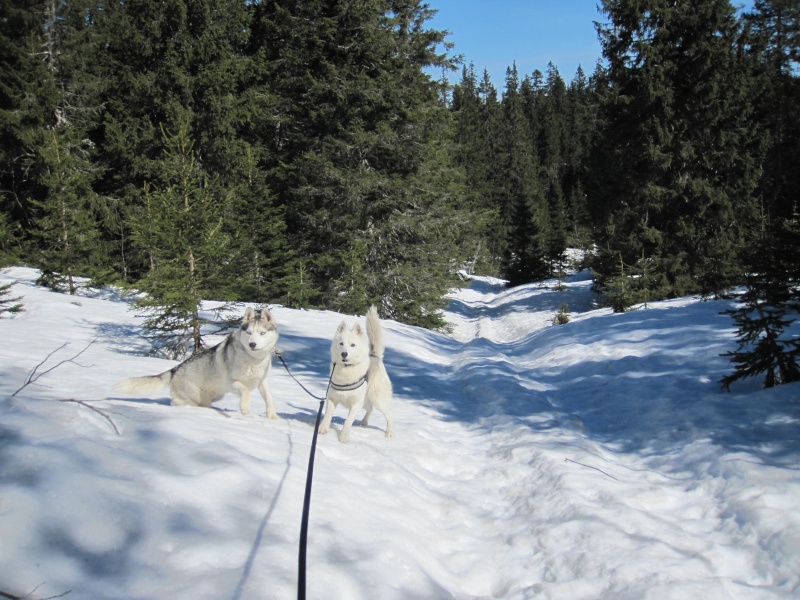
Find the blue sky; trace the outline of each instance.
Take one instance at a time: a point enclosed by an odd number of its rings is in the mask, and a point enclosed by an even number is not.
[[[505,89],[505,70],[515,62],[521,79],[538,69],[544,73],[550,61],[555,65],[564,81],[568,83],[573,79],[580,64],[587,76],[593,74],[597,61],[603,57],[594,22],[605,22],[606,17],[597,10],[598,0],[426,0],[431,9],[440,11],[426,24],[429,28],[451,31],[447,40],[456,44],[450,54],[463,54],[466,66],[473,62],[479,78],[487,69],[494,87],[501,93]],[[732,5],[752,8],[752,0],[733,0]],[[461,80],[460,70],[449,77],[454,84]]]
[[[447,40],[456,44],[450,54],[463,54],[466,66],[473,62],[479,76],[487,69],[495,87],[500,93],[504,89],[506,68],[516,62],[520,79],[538,69],[545,73],[549,61],[553,63],[566,83],[573,79],[579,64],[588,76],[594,71],[597,60],[601,58],[601,49],[593,22],[605,19],[596,9],[597,0],[426,0],[431,8],[440,12],[427,23],[428,27],[452,32]],[[460,70],[451,76],[454,83],[460,80]]]

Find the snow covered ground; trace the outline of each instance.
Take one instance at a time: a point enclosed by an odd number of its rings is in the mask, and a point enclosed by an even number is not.
[[[761,391],[759,381],[744,381],[725,394],[717,382],[731,367],[720,354],[736,347],[728,302],[681,299],[620,315],[595,306],[587,276],[576,273],[560,293],[548,282],[506,290],[500,281],[477,277],[469,288],[454,292],[447,316],[455,330],[450,337],[386,321],[387,363],[395,388],[396,439],[385,439],[379,412],[368,429],[355,428],[348,444],[339,443],[334,432],[318,439],[309,533],[307,598],[403,600],[416,599],[767,599],[800,597],[800,387],[796,384]],[[307,462],[318,405],[276,364],[269,378],[281,420],[267,421],[259,398],[250,416],[240,416],[234,396],[224,398],[216,410],[170,406],[166,394],[151,398],[122,397],[111,389],[120,377],[159,373],[177,363],[144,357],[138,319],[112,290],[97,290],[77,298],[34,287],[35,271],[11,267],[0,272],[0,282],[18,281],[13,290],[24,297],[25,312],[0,323],[0,592],[33,598],[238,600],[296,598],[298,541]],[[325,392],[330,340],[343,315],[275,308],[282,352],[294,374],[314,393]],[[561,304],[569,305],[571,323],[556,327],[550,322]],[[37,380],[22,387],[36,365]]]

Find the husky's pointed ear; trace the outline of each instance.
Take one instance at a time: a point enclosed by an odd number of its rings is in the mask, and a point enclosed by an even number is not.
[[[346,327],[346,322],[343,320],[338,327],[336,332],[337,334],[346,331],[347,325]]]
[[[243,317],[243,321],[249,321],[253,319],[254,313],[253,309],[252,308],[248,306],[246,309]]]
[[[359,323],[356,323],[353,328],[353,332],[357,335],[362,336],[364,335],[364,331]]]
[[[261,316],[261,320],[265,320],[269,323],[274,323],[275,320],[273,315],[272,314],[268,309],[265,308],[260,311]]]

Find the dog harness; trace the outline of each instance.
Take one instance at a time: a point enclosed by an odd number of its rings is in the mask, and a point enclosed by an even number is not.
[[[346,384],[337,384],[331,379],[330,383],[330,387],[335,390],[340,391],[352,391],[357,389],[367,382],[367,373],[360,378],[354,382]],[[370,358],[375,358],[377,359],[382,358],[378,355],[373,353],[369,353]],[[346,367],[350,365],[345,365]]]
[[[352,391],[357,389],[363,385],[367,380],[366,374],[354,382],[346,384],[338,384],[332,381],[330,383],[330,387],[335,390],[340,391]]]

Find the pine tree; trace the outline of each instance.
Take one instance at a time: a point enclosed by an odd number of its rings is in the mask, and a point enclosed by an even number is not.
[[[7,253],[25,254],[25,248],[31,246],[29,234],[34,228],[36,208],[32,202],[45,198],[47,190],[41,183],[41,164],[35,160],[44,129],[53,127],[60,100],[56,69],[57,53],[52,5],[38,0],[10,0],[0,4],[0,70],[3,74],[0,84],[0,209],[4,216],[6,236],[2,243]]]
[[[502,127],[497,150],[503,163],[497,175],[502,182],[499,189],[501,213],[506,233],[507,246],[503,259],[503,273],[511,287],[540,279],[550,274],[547,252],[547,244],[549,229],[549,219],[547,201],[540,183],[538,159],[534,144],[531,138],[527,119],[524,113],[519,93],[519,80],[515,65],[507,70],[507,81],[502,103]]]
[[[762,136],[766,143],[763,171],[760,187],[763,203],[763,211],[767,220],[792,218],[800,197],[800,174],[796,166],[800,161],[800,78],[797,73],[800,66],[800,4],[793,0],[755,0],[752,11],[743,15],[750,35],[749,49],[758,69],[758,93],[755,99],[757,120],[764,127]]]
[[[41,108],[41,119],[19,131],[19,139],[25,147],[24,163],[29,170],[29,177],[38,184],[38,189],[27,199],[33,226],[29,231],[38,251],[31,258],[44,271],[40,282],[58,289],[66,288],[73,295],[77,290],[76,275],[97,276],[104,272],[105,254],[101,246],[98,220],[99,200],[91,187],[99,171],[94,161],[94,146],[88,135],[94,123],[98,103],[96,82],[76,56],[91,46],[93,32],[87,24],[87,17],[81,3],[62,5],[51,2],[43,4],[39,26],[41,45],[40,57],[46,68],[37,72],[42,77],[35,84],[48,103]]]
[[[48,190],[47,198],[32,203],[39,208],[35,236],[39,241],[40,251],[37,262],[43,267],[43,276],[40,282],[54,289],[66,288],[70,294],[76,294],[78,287],[76,276],[81,275],[86,276],[96,272],[98,265],[93,256],[99,249],[99,226],[93,203],[95,196],[91,186],[96,171],[89,155],[90,149],[74,138],[74,132],[69,126],[39,132],[44,136],[38,142],[37,154],[41,165],[40,183]]]
[[[567,91],[568,110],[564,146],[564,165],[563,188],[567,207],[569,228],[569,243],[571,247],[587,249],[591,248],[591,218],[587,192],[590,188],[589,168],[590,162],[590,152],[596,136],[598,126],[597,105],[597,88],[600,78],[597,73],[590,79],[586,77],[583,69],[579,67]]]
[[[604,0],[602,9],[612,21],[599,29],[604,55],[608,62],[608,94],[603,106],[604,135],[597,150],[606,154],[596,197],[602,204],[607,225],[599,244],[613,256],[621,252],[625,262],[632,263],[642,256],[650,257],[669,283],[671,296],[690,293],[719,294],[742,276],[740,255],[753,233],[756,212],[755,191],[758,172],[757,133],[747,95],[753,83],[749,68],[739,49],[740,32],[733,9],[727,0],[703,0],[699,2]]]
[[[458,246],[467,250],[470,271],[481,274],[499,275],[497,259],[503,253],[502,238],[499,234],[499,212],[496,200],[496,179],[493,164],[498,131],[498,107],[495,92],[486,74],[482,85],[478,80],[473,64],[463,69],[461,82],[454,89],[451,109],[455,119],[456,164],[464,170],[464,190],[460,213],[468,212],[466,226],[462,228]]]
[[[800,339],[787,332],[800,308],[800,267],[796,259],[800,250],[800,227],[797,220],[793,219],[775,227],[754,249],[750,261],[752,272],[748,275],[746,289],[739,298],[740,307],[725,312],[732,317],[737,326],[738,349],[725,354],[735,366],[734,372],[721,380],[722,387],[728,391],[732,383],[744,378],[765,374],[764,387],[768,388],[785,383],[800,381]]]
[[[247,54],[254,5],[238,0],[157,1],[143,0],[139,2],[112,3],[97,21],[107,45],[98,58],[100,69],[110,83],[105,99],[106,111],[102,133],[103,160],[109,167],[97,190],[118,200],[116,235],[121,241],[116,250],[131,281],[145,274],[149,268],[148,256],[139,253],[125,224],[143,211],[145,183],[158,179],[165,142],[160,128],[175,131],[188,122],[194,142],[194,153],[203,170],[225,194],[235,196],[236,210],[224,215],[223,231],[234,238],[226,257],[219,257],[242,283],[241,296],[272,294],[263,281],[275,279],[270,261],[264,259],[280,229],[281,215],[273,209],[265,175],[267,156],[256,136],[265,110],[258,97],[264,90],[254,88],[255,60]],[[245,217],[252,219],[245,235],[239,228]],[[210,290],[214,296],[228,294],[225,287]],[[264,228],[264,237],[257,238],[255,225]]]
[[[304,277],[302,286],[287,280],[287,288],[301,290],[307,306],[325,306],[346,312],[361,313],[372,303],[379,302],[384,315],[420,324],[436,319],[436,309],[453,279],[448,270],[457,253],[449,236],[438,237],[431,224],[444,222],[436,214],[447,214],[447,187],[443,182],[420,178],[420,173],[431,173],[429,161],[441,161],[444,155],[436,148],[437,136],[446,136],[448,129],[437,85],[421,70],[425,67],[447,64],[445,58],[435,53],[435,47],[445,38],[443,33],[423,27],[432,12],[418,1],[400,2],[373,0],[356,3],[298,0],[258,5],[253,30],[253,51],[263,58],[264,80],[275,100],[270,126],[272,130],[270,150],[275,159],[269,182],[284,211],[296,275]],[[419,295],[418,280],[438,299]],[[426,213],[433,221],[419,218]]]
[[[176,132],[164,131],[165,155],[159,165],[161,170],[157,182],[145,186],[145,204],[141,215],[135,223],[134,238],[149,258],[150,267],[147,276],[135,284],[147,295],[137,300],[136,305],[147,317],[144,323],[145,335],[156,343],[156,351],[174,358],[182,356],[191,348],[193,354],[203,348],[201,328],[205,322],[200,313],[201,301],[205,299],[225,300],[232,296],[231,291],[225,296],[224,266],[219,258],[226,255],[229,239],[223,230],[223,217],[228,200],[219,189],[215,181],[202,171],[197,161],[188,124],[184,123]]]
[[[548,260],[554,262],[561,259],[567,245],[567,232],[569,225],[562,183],[566,161],[564,144],[566,140],[568,111],[566,87],[555,65],[549,63],[547,71],[545,96],[540,109],[541,131],[538,146],[540,158],[541,179],[547,201],[550,226],[546,242],[546,249]]]

